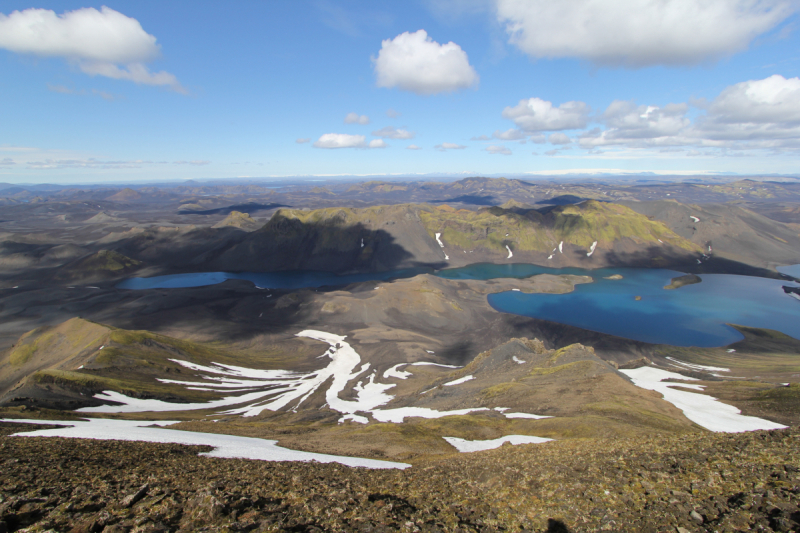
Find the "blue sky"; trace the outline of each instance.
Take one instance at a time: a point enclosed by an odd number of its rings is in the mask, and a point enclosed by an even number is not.
[[[590,169],[669,172],[798,173],[800,142],[800,45],[797,2],[780,0],[626,0],[553,2],[546,0],[363,2],[304,1],[288,2],[132,2],[111,0],[102,4],[79,2],[0,2],[0,181],[53,183],[204,178],[453,173],[511,175]]]

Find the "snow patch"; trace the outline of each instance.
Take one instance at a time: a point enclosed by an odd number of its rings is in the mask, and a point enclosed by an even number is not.
[[[485,440],[478,440],[472,441],[454,437],[443,437],[447,442],[453,446],[460,452],[465,453],[488,450],[497,448],[508,442],[514,445],[538,443],[545,443],[554,439],[523,435],[508,435],[497,439]]]
[[[635,369],[624,369],[620,371],[629,377],[636,386],[661,393],[664,399],[679,408],[688,419],[707,429],[716,432],[739,432],[760,430],[781,429],[787,427],[758,417],[740,415],[740,410],[733,406],[719,402],[716,398],[703,394],[699,394],[671,388],[676,386],[686,389],[703,390],[704,386],[695,384],[663,382],[668,379],[687,381],[696,381],[696,379],[648,366]]]
[[[558,246],[559,253],[563,253],[563,241],[561,241]]]
[[[406,417],[417,417],[429,419],[433,419],[448,416],[455,416],[468,414],[473,412],[489,410],[486,408],[471,408],[448,411],[440,411],[428,408],[420,407],[403,407],[394,409],[376,410],[371,413],[375,419],[382,422],[402,423]]]
[[[334,462],[353,467],[363,467],[376,469],[393,468],[405,469],[412,466],[408,464],[354,457],[339,456],[292,450],[277,445],[277,441],[256,438],[166,429],[152,426],[166,426],[177,423],[177,421],[144,421],[101,419],[92,419],[77,421],[51,420],[4,419],[3,422],[10,422],[67,426],[59,428],[18,433],[12,436],[25,437],[48,437],[81,438],[97,440],[111,439],[116,440],[212,446],[213,450],[199,455],[221,458],[239,458],[268,461],[315,461],[325,463]]]
[[[463,377],[450,382],[444,384],[443,386],[453,386],[461,384],[472,380],[475,379],[473,375],[470,375]]]
[[[680,361],[671,357],[667,357],[665,358],[677,364],[692,370],[706,371],[719,372],[730,372],[730,369],[726,368],[709,366],[700,365],[696,364],[692,364]]]
[[[435,238],[438,243],[442,249],[444,249],[444,245],[440,238],[441,237],[441,233],[437,233],[439,232],[435,233]],[[449,258],[445,251],[444,256],[445,256],[445,260],[449,260]]]
[[[597,241],[594,241],[590,248],[590,250],[587,254],[587,257],[591,257],[595,250],[597,245]]]
[[[407,371],[399,370],[399,367],[406,365],[406,363],[400,363],[386,370],[383,375],[384,379],[396,378],[399,379],[406,379],[412,375],[412,373]]]
[[[509,246],[507,245],[505,246],[508,251],[508,254],[507,259],[509,259],[513,257],[513,253]]]
[[[343,423],[349,420],[357,423],[366,424],[369,422],[368,418],[360,415],[352,414],[348,414],[341,417],[338,421],[339,424]]]
[[[541,419],[552,418],[552,416],[548,416],[538,415],[526,413],[503,413],[506,418],[513,419]]]
[[[518,364],[524,364],[527,362],[524,360],[522,360],[517,357],[516,355],[512,356],[512,360]]]
[[[696,223],[700,221],[700,219],[694,216],[690,216],[690,217],[693,221],[694,222]]]

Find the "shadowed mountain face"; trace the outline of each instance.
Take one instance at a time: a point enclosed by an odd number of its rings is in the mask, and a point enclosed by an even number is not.
[[[250,214],[278,208],[289,207],[283,204],[275,203],[263,204],[254,202],[243,204],[233,205],[212,209],[196,209],[191,207],[196,204],[184,204],[178,212],[180,214],[189,215],[193,214],[198,215],[212,215],[221,214],[228,215],[236,211],[243,213]]]
[[[579,205],[559,206],[543,214],[534,209],[491,207],[474,211],[449,207],[411,204],[360,209],[334,208],[309,211],[280,209],[262,229],[252,233],[210,263],[218,270],[254,270],[259,271],[301,269],[339,272],[377,270],[423,266],[439,267],[464,265],[483,261],[498,262],[530,262],[553,267],[578,266],[593,268],[614,264],[605,257],[609,254],[638,252],[653,259],[644,266],[662,266],[690,261],[702,251],[699,246],[677,235],[661,223],[652,221],[628,208],[618,205],[587,201]]]
[[[652,219],[663,223],[678,235],[702,247],[703,252],[723,262],[742,263],[763,269],[782,264],[791,264],[800,262],[800,236],[796,229],[738,206],[713,204],[698,205],[682,204],[672,200],[653,202],[623,202],[631,209]]]
[[[332,272],[363,271],[384,271],[407,267],[444,265],[441,254],[437,252],[419,220],[418,207],[401,205],[359,209],[336,208],[308,211],[283,209],[277,212],[263,228],[250,234],[240,243],[234,246],[211,263],[214,269],[263,271],[286,270],[319,270]]]

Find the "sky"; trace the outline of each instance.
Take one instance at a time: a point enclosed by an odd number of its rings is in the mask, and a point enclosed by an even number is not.
[[[324,0],[211,2],[202,0],[159,2],[109,1],[97,4],[84,1],[28,2],[0,1],[0,183],[63,183],[311,176],[530,175],[589,172],[800,174],[800,0],[473,0],[343,1]]]

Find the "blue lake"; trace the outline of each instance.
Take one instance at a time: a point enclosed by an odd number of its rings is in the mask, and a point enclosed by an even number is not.
[[[778,330],[800,340],[800,302],[783,292],[782,285],[798,285],[792,282],[746,276],[719,274],[703,274],[701,283],[666,291],[662,287],[683,273],[669,270],[612,268],[587,271],[578,268],[554,269],[526,264],[495,265],[491,264],[476,264],[465,267],[438,271],[435,275],[448,279],[470,279],[523,278],[542,273],[587,275],[594,277],[594,283],[577,285],[572,293],[564,294],[529,294],[513,291],[489,295],[488,302],[495,310],[556,322],[645,342],[704,347],[723,346],[742,339],[742,335],[726,323]],[[230,279],[244,279],[266,288],[293,289],[410,277],[422,273],[434,273],[428,269],[409,269],[380,273],[341,276],[323,272],[233,273],[216,272],[129,279],[119,284],[119,288],[136,289],[193,287],[215,284]],[[603,279],[614,274],[622,274],[622,280]]]
[[[325,286],[341,286],[364,281],[383,281],[391,279],[406,278],[425,273],[433,273],[432,269],[413,268],[384,272],[362,274],[340,275],[327,272],[315,271],[288,271],[265,273],[245,272],[241,273],[219,272],[191,273],[161,276],[146,278],[131,278],[123,281],[115,287],[134,290],[164,288],[185,288],[205,286],[221,283],[229,279],[237,279],[250,281],[260,288],[283,289],[315,288]]]

